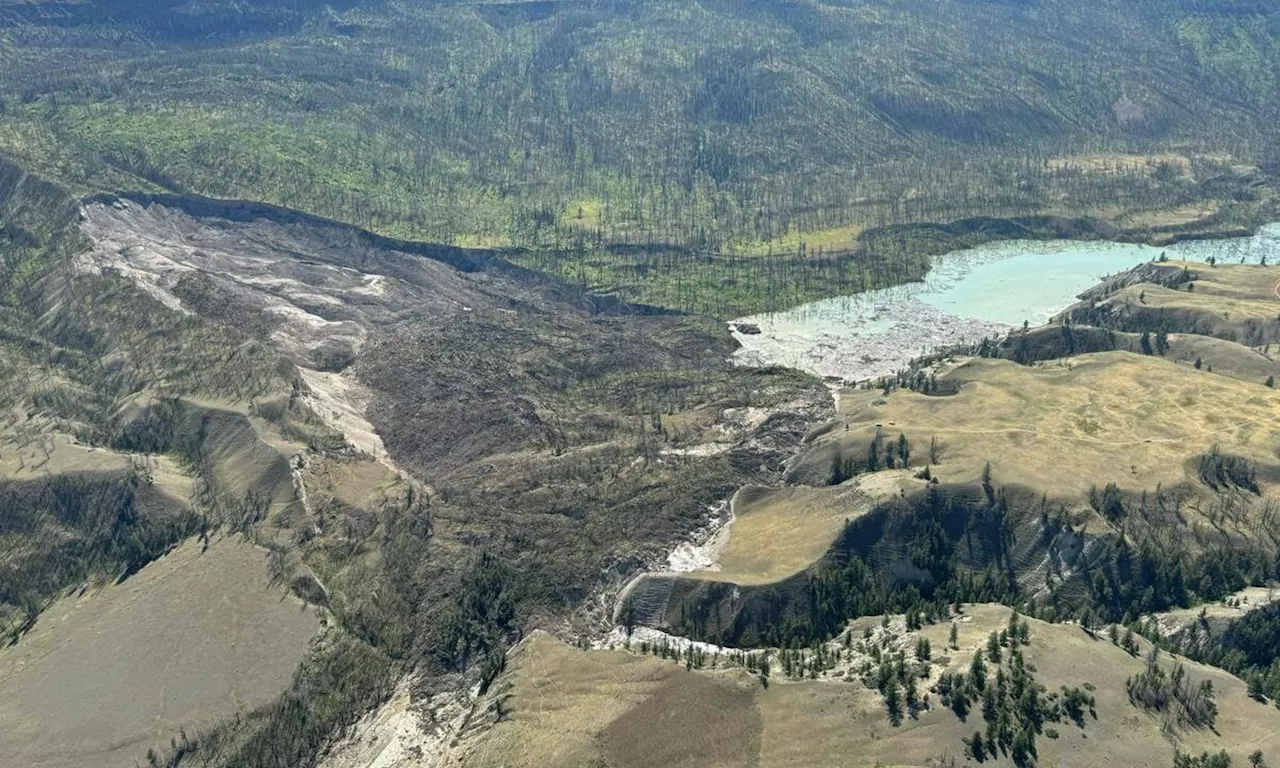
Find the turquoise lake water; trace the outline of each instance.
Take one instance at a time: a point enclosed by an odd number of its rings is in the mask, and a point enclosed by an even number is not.
[[[1265,226],[1250,238],[1186,242],[1163,248],[1129,244],[1059,241],[1041,242],[1009,241],[939,256],[924,281],[852,296],[816,301],[785,312],[753,316],[737,320],[760,326],[761,334],[735,334],[743,346],[734,359],[745,365],[783,364],[819,375],[858,380],[891,374],[915,357],[941,346],[975,342],[1026,322],[1039,326],[1076,301],[1078,295],[1104,278],[1164,255],[1170,260],[1208,261],[1212,257],[1219,263],[1280,263],[1280,224]]]

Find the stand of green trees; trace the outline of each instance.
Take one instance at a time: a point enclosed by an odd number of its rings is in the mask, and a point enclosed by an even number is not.
[[[1110,484],[1091,494],[1095,510],[1112,525],[1117,535],[1093,535],[1092,556],[1087,567],[1051,566],[1047,594],[1031,599],[1020,584],[1016,562],[1026,558],[1055,560],[1062,541],[1084,535],[1061,509],[1040,497],[988,483],[984,489],[947,488],[934,484],[916,497],[888,502],[848,525],[828,555],[806,573],[770,588],[742,588],[734,610],[727,611],[728,590],[706,584],[681,596],[674,623],[680,633],[727,645],[805,646],[836,636],[850,618],[887,613],[907,613],[929,621],[948,616],[949,605],[965,602],[994,602],[1022,606],[1027,613],[1046,620],[1078,619],[1086,628],[1112,622],[1129,625],[1145,614],[1217,600],[1242,588],[1280,577],[1277,552],[1230,537],[1201,539],[1194,554],[1149,520],[1164,520],[1180,503],[1178,494],[1162,491],[1131,497]],[[912,576],[887,576],[885,557],[896,563],[899,575],[909,562]],[[1237,513],[1223,508],[1224,521]]]

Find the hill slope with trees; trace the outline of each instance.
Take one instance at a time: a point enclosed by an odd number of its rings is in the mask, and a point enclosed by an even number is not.
[[[1048,213],[1109,219],[1168,209],[1214,230],[1260,222],[1254,205],[1278,155],[1277,34],[1280,16],[1269,3],[1162,0],[1156,2],[863,0],[719,2],[311,2],[81,3],[41,0],[0,4],[0,151],[81,191],[164,190],[280,203],[392,235],[461,244],[519,247],[515,260],[635,300],[723,315],[913,278],[933,246],[900,236],[863,239],[863,232],[892,224]],[[1139,230],[1161,219],[1138,216]]]

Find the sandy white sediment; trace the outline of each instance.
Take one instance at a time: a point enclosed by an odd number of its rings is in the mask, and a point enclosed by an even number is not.
[[[317,371],[299,367],[300,372],[309,390],[303,397],[303,402],[332,427],[340,431],[351,445],[381,462],[389,468],[396,471],[380,436],[374,427],[363,415],[372,394],[350,374]]]
[[[450,744],[465,723],[472,705],[472,697],[469,692],[442,694],[425,701],[416,701],[412,693],[413,676],[407,676],[398,683],[393,696],[380,707],[363,718],[346,738],[339,742],[320,763],[321,768],[436,768],[444,763],[449,753]]]
[[[710,508],[711,520],[704,526],[693,534],[690,540],[680,544],[668,555],[666,571],[673,573],[685,573],[699,571],[713,571],[720,570],[719,557],[728,543],[733,516],[730,503],[727,499],[718,502]]]

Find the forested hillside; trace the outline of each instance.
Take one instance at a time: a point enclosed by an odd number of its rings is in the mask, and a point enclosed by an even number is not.
[[[400,236],[472,245],[519,246],[518,261],[636,299],[712,313],[785,304],[833,290],[847,292],[918,275],[914,243],[866,244],[863,231],[892,223],[1048,213],[1113,217],[1128,211],[1198,208],[1225,221],[1257,218],[1247,204],[1259,192],[1247,169],[1276,160],[1278,13],[1266,2],[1040,0],[1036,2],[889,0],[713,2],[310,2],[38,2],[0,2],[0,150],[82,191],[154,188],[277,202]]]

